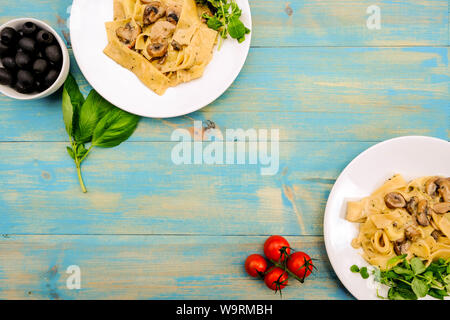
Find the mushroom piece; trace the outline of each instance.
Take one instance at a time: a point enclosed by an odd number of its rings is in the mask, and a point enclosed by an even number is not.
[[[438,203],[433,206],[433,210],[437,213],[439,214],[443,214],[449,212],[450,212],[450,202],[442,202]]]
[[[406,210],[412,215],[416,215],[417,213],[417,208],[419,200],[418,199],[416,196],[412,196],[408,202],[407,202],[406,206]]]
[[[177,5],[172,5],[168,7],[166,11],[167,15],[167,21],[175,25],[178,23],[180,16],[181,12],[181,8]]]
[[[417,240],[421,235],[420,231],[414,227],[412,226],[410,226],[405,229],[405,235],[407,239],[413,241],[413,242]]]
[[[443,198],[444,202],[450,202],[450,179],[448,178],[441,178],[437,180],[436,183],[439,187],[438,191],[440,196]]]
[[[175,40],[173,40],[171,44],[174,50],[176,51],[180,51],[182,48],[180,44]]]
[[[139,25],[133,26],[129,23],[127,23],[124,27],[120,27],[116,30],[116,34],[119,39],[124,43],[130,45],[130,47],[133,47],[139,34],[141,33],[141,29]]]
[[[436,194],[436,191],[438,186],[437,186],[436,182],[438,179],[438,177],[433,177],[429,179],[428,179],[425,184],[425,191],[428,195],[433,196],[437,195]]]
[[[406,203],[406,201],[402,195],[400,193],[396,192],[391,192],[387,194],[386,194],[384,198],[385,203],[388,208],[392,209],[397,208],[401,208],[405,207]]]
[[[167,41],[162,43],[152,43],[148,45],[147,50],[148,54],[153,58],[160,58],[164,56],[167,53],[168,47]]]
[[[151,28],[151,30],[149,36],[152,42],[156,43],[160,43],[163,42],[169,38],[174,32],[176,28],[177,27],[167,21],[164,21],[160,20],[155,23]]]
[[[431,235],[434,239],[435,240],[437,241],[440,236],[442,236],[442,233],[438,230],[434,230],[431,234]]]
[[[144,3],[149,4],[145,7],[144,11],[143,22],[146,25],[152,24],[165,15],[166,9],[164,5],[161,2],[157,1],[152,1],[148,2],[146,0]]]
[[[410,246],[410,242],[404,240],[402,241],[395,241],[394,244],[394,250],[397,255],[406,254]]]
[[[428,226],[430,222],[428,218],[428,201],[424,199],[422,200],[420,200],[418,204],[417,211],[416,219],[419,225],[420,224],[422,226]]]

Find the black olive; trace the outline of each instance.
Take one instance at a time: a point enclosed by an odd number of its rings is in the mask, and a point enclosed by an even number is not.
[[[23,25],[22,30],[23,34],[26,36],[30,36],[34,34],[37,30],[37,26],[33,23],[31,22],[27,22]]]
[[[0,84],[3,85],[12,85],[13,81],[13,75],[9,71],[4,68],[0,68]]]
[[[33,92],[34,87],[32,86],[34,85],[27,85],[23,83],[19,82],[17,82],[15,88],[19,93],[27,94]]]
[[[4,57],[12,53],[12,48],[6,45],[1,42],[0,43],[0,57]]]
[[[8,56],[1,59],[1,61],[4,67],[9,70],[15,70],[17,66],[15,60],[15,58],[11,57]]]
[[[48,87],[50,87],[57,79],[60,73],[60,71],[53,69],[51,70],[50,70],[46,77],[44,79],[44,85]]]
[[[6,45],[9,46],[13,45],[17,42],[18,36],[16,30],[10,27],[7,27],[3,29],[0,35],[1,42]]]
[[[35,83],[35,87],[38,92],[42,92],[46,90],[48,88],[44,83],[44,81],[38,79]]]
[[[45,73],[48,68],[48,64],[46,60],[42,59],[38,59],[34,62],[33,66],[33,70],[36,75],[41,75]]]
[[[19,72],[17,74],[17,81],[27,87],[33,86],[34,82],[34,77],[31,72],[30,72],[27,70],[19,70]]]
[[[54,37],[50,32],[44,30],[40,30],[42,31],[39,31],[36,37],[37,42],[44,45],[49,45],[53,43]]]
[[[29,54],[20,51],[16,53],[15,61],[18,67],[22,69],[27,69],[30,67],[31,67],[32,60]]]
[[[48,46],[45,50],[45,54],[48,59],[52,62],[55,63],[59,63],[62,59],[62,55],[60,47],[56,45],[50,45],[52,46]]]
[[[19,47],[25,51],[25,52],[34,53],[36,50],[36,42],[34,39],[26,37],[25,37],[19,40]]]

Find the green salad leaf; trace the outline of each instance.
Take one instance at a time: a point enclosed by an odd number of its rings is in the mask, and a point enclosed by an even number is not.
[[[416,300],[424,297],[428,295],[441,300],[450,295],[450,259],[446,260],[440,259],[431,263],[427,266],[419,257],[414,257],[408,261],[405,254],[391,258],[386,265],[391,266],[386,270],[382,271],[377,268],[374,269],[375,281],[390,287],[387,298],[391,300]],[[368,278],[367,268],[353,265],[349,269],[355,273],[360,273],[363,278]]]
[[[140,119],[139,116],[133,115],[115,107],[99,95],[95,90],[91,90],[86,100],[84,98],[73,76],[70,73],[64,85],[62,101],[63,120],[71,143],[66,149],[70,157],[74,160],[77,170],[78,177],[82,191],[87,192],[81,173],[81,165],[95,146],[98,147],[109,148],[117,146],[128,139],[132,135],[136,128]],[[89,148],[86,148],[86,144],[90,144]]]
[[[211,14],[205,13],[201,16],[206,22],[207,26],[212,29],[218,31],[221,39],[219,46],[220,49],[222,43],[222,39],[227,39],[228,35],[232,38],[237,40],[241,44],[245,39],[245,35],[249,34],[251,30],[245,26],[241,19],[242,11],[234,0],[195,0],[199,4],[209,7]]]

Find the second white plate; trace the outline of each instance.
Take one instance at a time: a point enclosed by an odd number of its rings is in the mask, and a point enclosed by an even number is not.
[[[246,35],[246,40],[240,44],[234,39],[225,40],[220,50],[214,49],[214,55],[212,60],[205,70],[204,75],[199,79],[168,89],[163,96],[159,96],[145,86],[133,73],[119,65],[105,55],[103,51],[107,44],[107,38],[104,23],[113,19],[113,0],[74,0],[71,11],[70,24],[71,39],[74,55],[81,70],[86,79],[97,92],[110,102],[118,107],[131,113],[147,117],[158,118],[166,118],[184,115],[198,110],[211,103],[224,93],[237,77],[245,62],[249,50],[252,34]],[[242,11],[241,19],[248,28],[252,28],[250,8],[247,0],[236,0]]]
[[[365,281],[360,275],[351,272],[350,267],[355,264],[359,266],[369,266],[367,262],[362,258],[359,251],[351,247],[351,240],[357,236],[359,224],[347,221],[345,217],[347,201],[360,199],[369,195],[389,178],[398,172],[407,180],[424,176],[440,175],[445,176],[450,176],[450,143],[441,139],[418,136],[408,136],[388,140],[371,147],[355,158],[341,173],[332,189],[327,203],[324,220],[324,234],[327,253],[333,268],[338,277],[351,294],[358,299],[378,299],[376,290],[380,285],[371,279]],[[381,288],[380,294],[386,296],[385,288]]]

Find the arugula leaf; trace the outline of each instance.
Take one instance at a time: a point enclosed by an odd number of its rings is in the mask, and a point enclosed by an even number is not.
[[[94,131],[92,139],[92,145],[99,147],[109,148],[117,146],[128,139],[134,132],[140,119],[140,117],[126,112],[119,109],[113,109],[104,116],[98,123]]]
[[[417,300],[417,296],[416,295],[412,290],[401,288],[395,288],[393,287],[389,289],[388,294],[388,298],[391,300]]]

